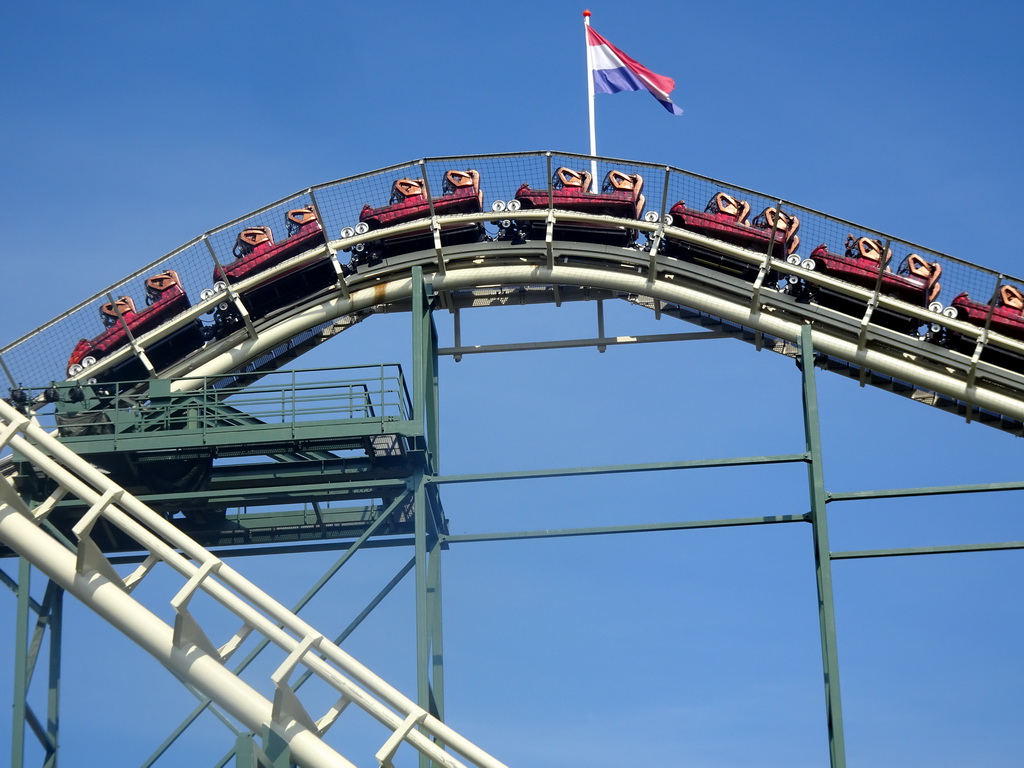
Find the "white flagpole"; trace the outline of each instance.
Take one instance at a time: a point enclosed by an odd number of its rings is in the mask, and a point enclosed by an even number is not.
[[[583,13],[585,28],[585,38],[587,54],[587,75],[589,118],[590,153],[592,157],[596,157],[595,97],[593,77],[593,62],[587,29],[589,28],[591,12],[587,9]],[[599,186],[600,182],[597,178],[597,161],[592,159],[591,164],[593,183]]]

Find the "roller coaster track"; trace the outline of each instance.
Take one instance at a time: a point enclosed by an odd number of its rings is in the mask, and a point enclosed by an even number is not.
[[[787,261],[779,254],[760,254],[665,223],[665,213],[685,181],[690,199],[719,187],[757,197],[751,192],[669,168],[602,160],[648,173],[649,189],[664,175],[662,198],[649,207],[659,214],[655,222],[548,208],[515,212],[517,221],[539,222],[546,236],[521,242],[488,237],[479,242],[446,245],[440,234],[453,226],[478,225],[496,229],[510,214],[500,211],[428,217],[363,234],[334,239],[199,302],[76,375],[83,383],[135,356],[156,376],[172,380],[172,391],[186,391],[202,378],[245,384],[277,368],[374,313],[407,310],[414,290],[413,269],[419,266],[437,307],[453,310],[479,306],[617,299],[700,326],[709,335],[735,337],[762,349],[794,357],[802,329],[809,324],[819,367],[1018,435],[1024,422],[1024,343],[935,312]],[[459,767],[461,761],[435,744],[435,738],[471,764],[496,768],[501,764],[418,707],[54,438],[21,409],[0,401],[0,444],[22,455],[58,483],[58,491],[42,505],[30,509],[13,490],[13,465],[8,460],[0,488],[0,538],[185,680],[254,731],[270,727],[288,741],[295,761],[308,766],[351,765],[320,738],[347,705],[355,703],[393,731],[377,758],[386,765],[403,740],[440,765]],[[117,292],[123,283],[102,292],[25,337],[0,349],[0,363],[12,387],[57,380],[76,328],[56,345],[43,341]],[[336,283],[256,320],[246,317],[242,298],[252,286],[326,259],[335,267]],[[127,279],[172,265],[185,275],[209,274],[208,262],[189,271],[180,265],[197,252],[216,255],[216,241],[270,210],[312,201],[328,234],[340,230],[323,201],[342,181],[309,190],[208,233]],[[226,300],[238,305],[245,322],[239,328],[156,370],[145,352],[201,319]],[[288,656],[272,677],[273,697],[264,697],[227,671],[222,663],[251,632],[261,633]],[[582,158],[541,154],[420,161],[353,178],[352,184],[391,178],[410,171],[427,178],[434,167],[530,163],[551,178],[551,165]],[[149,557],[132,575],[120,578],[89,535],[101,516],[134,538]],[[185,583],[170,604],[174,616],[166,622],[133,599],[132,590],[159,564],[179,573]],[[225,644],[217,648],[189,612],[189,600],[201,591],[238,617],[242,629]],[[429,231],[434,245],[348,270],[346,253],[360,244]],[[317,720],[307,713],[287,684],[294,669],[302,664],[338,692],[338,703]],[[77,554],[53,537],[44,524],[49,511],[65,494],[78,498],[90,509],[75,527]],[[665,255],[661,245],[671,240],[749,266],[753,280]],[[876,322],[886,312],[923,327],[939,325],[974,349],[970,355]],[[852,315],[807,301],[782,289],[788,279],[846,298],[863,310]],[[566,239],[574,226],[589,231],[637,230],[647,241],[628,246]],[[1000,286],[1008,278],[939,254],[965,275],[982,275],[970,285]],[[786,204],[832,236],[855,225]],[[605,344],[643,342],[633,337],[595,340]],[[991,351],[1002,361],[1023,361],[1019,367],[988,362]],[[457,343],[447,354],[471,354]]]
[[[164,377],[222,376],[230,372],[271,370],[375,312],[401,309],[411,293],[410,269],[420,265],[444,307],[493,306],[524,301],[557,303],[580,298],[619,298],[753,343],[759,347],[791,355],[802,324],[811,324],[819,366],[1019,435],[1024,414],[1024,343],[959,320],[782,260],[664,224],[551,209],[516,212],[516,219],[547,224],[547,239],[516,244],[498,240],[445,247],[438,236],[433,249],[388,258],[346,277],[341,275],[347,252],[362,243],[409,235],[429,225],[436,232],[455,225],[495,223],[511,214],[492,212],[433,217],[326,243],[231,287],[231,298],[245,294],[249,286],[328,258],[338,271],[338,284],[253,322],[228,337],[210,342],[184,359],[152,373]],[[47,365],[14,366],[12,359],[37,348],[38,339],[119,290],[131,279],[164,267],[197,243],[208,247],[217,234],[239,228],[240,219],[207,234],[0,350],[0,363],[13,387],[28,381],[39,386],[60,377],[59,357],[69,346],[46,352]],[[212,311],[225,297],[218,293],[106,357],[77,377],[83,381],[144,352]],[[759,275],[754,282],[664,255],[657,245],[671,239],[748,265]],[[553,239],[556,227],[628,227],[643,233],[648,242],[631,248]],[[864,310],[850,315],[808,302],[768,286],[768,274],[795,279],[849,300]],[[874,322],[885,311],[955,334],[973,354],[954,351]],[[940,254],[939,260],[959,268],[975,287],[984,278],[986,290],[1014,279]],[[787,210],[799,210],[806,224],[814,215],[837,231],[866,229],[786,203]],[[661,212],[671,204],[669,177],[683,173],[655,166],[666,178]],[[290,206],[317,197],[312,189],[283,203]],[[692,177],[709,189],[738,189],[700,177]],[[1012,361],[1007,367],[985,361],[990,351]],[[391,178],[407,167],[398,166],[374,173]],[[481,158],[451,158],[447,163],[469,165]],[[427,161],[419,161],[411,170],[423,172]]]

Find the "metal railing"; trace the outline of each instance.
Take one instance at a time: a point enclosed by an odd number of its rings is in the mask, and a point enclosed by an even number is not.
[[[144,382],[115,382],[91,385],[64,383],[54,387],[21,389],[15,408],[27,414],[32,403],[32,414],[39,425],[75,446],[82,440],[107,443],[113,451],[125,442],[155,435],[204,446],[215,436],[241,444],[249,440],[296,439],[301,431],[303,437],[338,438],[339,425],[360,424],[359,434],[385,434],[413,418],[410,394],[400,364],[288,370],[268,373],[259,382],[222,386],[223,377],[192,377]]]

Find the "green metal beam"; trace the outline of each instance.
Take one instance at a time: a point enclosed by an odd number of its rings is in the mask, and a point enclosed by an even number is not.
[[[412,379],[413,383],[412,404],[412,430],[420,435],[424,435],[426,428],[425,410],[427,384],[425,371],[427,367],[426,359],[429,354],[429,344],[426,334],[430,319],[422,266],[417,266],[412,269],[412,308],[411,312],[412,326],[412,362],[413,368]]]
[[[431,639],[429,607],[428,603],[427,558],[428,514],[422,474],[418,473],[413,479],[415,534],[414,538],[415,564],[415,601],[416,637],[417,702],[419,706],[429,711],[430,705],[430,667],[429,662]]]
[[[329,478],[332,484],[349,483],[351,487],[356,484],[368,485],[377,482],[399,485],[403,482],[409,471],[409,465],[415,463],[415,456],[406,455],[401,457],[390,457],[386,463],[377,462],[369,458],[354,459],[333,457],[328,461],[317,460],[305,462],[263,462],[256,464],[217,464],[210,483],[216,489],[237,488],[248,488],[272,482],[281,483],[287,479],[294,483],[299,482],[312,483],[325,477]]]
[[[62,602],[63,590],[51,580],[48,584],[42,604],[31,598],[31,563],[23,558],[19,558],[19,574],[17,583],[1,570],[0,580],[16,594],[16,615],[12,715],[11,768],[23,768],[26,754],[25,729],[30,729],[43,750],[43,768],[55,768],[57,759],[62,628]],[[44,636],[49,631],[48,651],[47,710],[46,722],[42,724],[28,702],[29,690]],[[31,614],[36,614],[35,627],[30,637]]]
[[[247,453],[252,453],[251,446],[261,446],[271,452],[285,452],[290,444],[302,446],[299,450],[319,450],[338,449],[356,445],[362,438],[373,435],[388,434],[411,436],[423,434],[418,422],[378,419],[349,419],[312,422],[291,422],[287,424],[268,424],[258,427],[227,427],[197,431],[181,429],[157,432],[113,434],[108,437],[66,438],[62,440],[80,454],[157,450],[170,451],[200,447],[207,449],[217,448],[220,454],[229,455],[230,447],[244,447]]]
[[[223,546],[210,550],[219,557],[240,557],[339,551],[346,550],[352,546],[352,540],[312,540],[307,543],[295,544],[237,547]],[[377,549],[412,546],[413,542],[412,535],[385,539],[372,540],[363,545],[362,549]],[[135,553],[108,557],[111,564],[136,564],[143,561],[144,556]]]
[[[22,768],[26,755],[25,734],[28,727],[43,750],[43,766],[56,765],[59,715],[59,691],[61,654],[62,600],[63,591],[54,581],[49,581],[41,605],[31,599],[31,562],[19,557],[19,576],[16,584],[4,573],[4,581],[14,588],[17,598],[17,612],[13,686],[11,767]],[[43,642],[49,631],[48,662],[47,720],[42,723],[28,702],[29,692]],[[34,629],[30,633],[32,612],[36,616]]]
[[[438,345],[438,334],[431,309],[428,314],[428,321],[423,331],[425,338],[424,382],[426,391],[424,396],[426,442],[428,464],[431,468],[432,473],[438,473],[440,469],[440,435],[439,431],[440,415]]]
[[[54,589],[49,607],[49,629],[50,633],[47,707],[48,711],[46,739],[49,748],[42,768],[56,768],[59,732],[60,676],[62,660],[63,610],[63,598],[64,590],[51,581]]]
[[[259,766],[253,734],[242,734],[237,737],[233,753],[235,760],[235,768],[259,768]]]
[[[335,645],[341,646],[345,641],[372,612],[414,568],[415,559],[411,558],[362,610],[333,641]],[[306,669],[292,688],[297,691],[305,681],[312,677],[312,671]]]
[[[19,561],[19,570],[17,586],[16,627],[14,667],[13,708],[11,758],[11,768],[23,768],[25,753],[25,733],[27,709],[28,679],[28,643],[30,600],[29,596],[31,577],[31,562],[22,557]]]
[[[846,762],[840,691],[839,670],[826,507],[826,497],[820,436],[811,327],[805,324],[801,330],[800,355],[803,389],[803,405],[806,445],[810,459],[807,470],[811,505],[810,518],[812,526],[824,678],[828,735],[831,768],[845,768]]]
[[[1010,482],[929,487],[849,492],[833,492],[828,495],[828,501],[833,502],[925,496],[1008,491],[1024,490],[1024,482]]]
[[[438,540],[439,524],[443,525],[444,516],[439,508],[440,500],[435,491],[427,486],[427,472],[418,468],[409,480],[414,497],[415,603],[416,631],[417,704],[440,718],[443,714],[443,682],[441,636],[440,555],[442,548]],[[422,269],[418,267],[413,269],[412,326],[414,392],[412,410],[416,422],[423,429],[425,454],[423,464],[427,470],[437,471],[439,446],[438,346],[428,286],[424,281]],[[419,756],[419,768],[429,768],[431,762],[422,752]]]
[[[448,347],[439,349],[437,354],[445,356],[459,356],[475,354],[580,348],[620,346],[662,342],[695,341],[729,338],[732,334],[716,331],[650,335],[639,335],[624,337],[591,338],[585,339],[527,342],[517,343]]]
[[[808,522],[808,515],[779,515],[774,516],[696,521],[689,521],[568,529],[541,530],[514,532],[448,535],[442,537],[445,544],[453,544],[530,539],[535,539],[654,532],[695,529],[735,527],[779,523]]]
[[[574,468],[469,474],[429,477],[428,482],[435,484],[446,484],[567,477],[640,472],[724,467],[796,463],[808,461],[808,454],[786,454],[750,457],[646,463],[623,465],[610,465]]]
[[[0,583],[9,588],[13,594],[17,597],[19,593],[17,582],[13,579],[4,571],[0,569]],[[29,596],[29,602],[31,610],[38,615],[44,610],[40,604]]]
[[[431,707],[429,711],[440,720],[444,721],[444,664],[443,641],[441,562],[440,553],[443,547],[440,537],[434,537],[429,555],[427,592],[428,596],[428,611],[431,618]]]
[[[923,555],[960,553],[1024,549],[1024,541],[1011,541],[1013,542],[987,543],[968,545],[953,545],[872,550],[832,552],[831,556],[832,560]]]
[[[427,558],[428,512],[423,471],[416,471],[409,480],[414,500],[414,508],[415,642],[417,704],[425,710],[430,711],[430,676],[429,659],[431,638],[427,588]],[[429,429],[428,408],[429,391],[428,387],[430,348],[428,330],[430,319],[422,268],[414,267],[412,276],[413,282],[412,306],[413,412],[415,422],[425,433]],[[418,763],[421,768],[428,768],[429,760],[421,753]]]
[[[212,489],[203,492],[203,498],[209,501],[211,506],[236,506],[281,505],[293,501],[306,501],[314,499],[322,502],[337,499],[366,498],[379,495],[375,491],[390,490],[396,492],[405,487],[405,481],[401,479],[332,482],[327,478],[320,482],[283,485],[261,488],[257,486],[222,490]],[[195,498],[196,493],[165,493],[161,494],[140,494],[138,498],[147,503],[186,502]],[[80,505],[62,502],[56,506],[58,510]]]

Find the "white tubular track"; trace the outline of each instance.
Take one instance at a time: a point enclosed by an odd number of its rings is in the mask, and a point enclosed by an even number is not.
[[[306,768],[347,768],[355,765],[330,747],[321,737],[349,703],[356,704],[393,732],[376,757],[384,765],[403,740],[442,767],[464,768],[465,764],[432,741],[433,736],[471,764],[484,768],[505,768],[503,764],[434,718],[228,566],[9,405],[0,400],[0,449],[6,444],[58,483],[58,492],[33,511],[20,499],[9,478],[0,478],[0,539],[158,660],[182,680],[194,686],[254,733],[268,726],[289,743],[292,759]],[[252,631],[266,636],[288,656],[270,680],[275,691],[272,701],[224,667],[225,657]],[[125,580],[120,578],[89,535],[100,516],[135,539],[150,554],[145,563]],[[175,616],[169,624],[133,598],[131,592],[159,561],[165,563],[185,579],[182,589],[168,606]],[[188,601],[200,589],[239,619],[242,629],[218,651],[188,611]],[[305,666],[339,693],[338,703],[318,721],[308,715],[287,684],[296,666]],[[83,501],[90,508],[74,529],[79,540],[77,556],[39,526],[53,505],[67,494]]]
[[[504,266],[480,266],[427,276],[435,291],[454,290],[491,285],[571,285],[634,293],[693,308],[715,316],[796,343],[804,321],[798,316],[772,314],[761,305],[751,306],[749,295],[709,291],[698,286],[665,281],[650,281],[644,275],[621,271],[573,266],[539,266],[525,264]],[[1024,420],[1024,402],[1016,391],[994,388],[968,379],[963,372],[922,365],[918,355],[890,346],[860,347],[856,339],[820,326],[814,326],[813,337],[815,351],[855,362],[874,371],[1018,420]],[[356,311],[408,299],[412,293],[412,279],[399,276],[392,281],[325,300],[320,304],[300,310],[260,332],[259,336],[207,360],[189,372],[189,377],[216,376],[232,370],[309,328]],[[172,389],[178,391],[202,385],[198,377],[173,382]],[[915,308],[905,305],[912,313]]]
[[[408,299],[413,291],[409,271],[414,263],[423,267],[426,279],[437,292],[500,286],[542,285],[605,289],[654,299],[694,310],[796,344],[802,324],[812,324],[815,351],[920,387],[924,401],[936,394],[1019,421],[1024,421],[1024,373],[1000,368],[875,325],[864,319],[797,302],[775,290],[755,288],[751,283],[730,284],[725,275],[658,256],[655,280],[651,278],[655,261],[646,251],[564,242],[538,242],[520,246],[482,242],[468,250],[455,248],[411,254],[401,265],[383,266],[348,278],[332,289],[257,323],[250,339],[241,334],[213,343],[159,374],[165,377],[190,377],[173,383],[175,392],[202,386],[201,377],[218,377],[235,370],[309,329],[345,316]],[[937,315],[925,309],[826,275],[773,259],[675,227],[664,227],[664,235],[724,254],[756,267],[799,278],[853,300],[927,323],[939,322],[972,342],[984,337],[988,346],[1024,358],[1024,342],[984,331],[980,327]],[[293,270],[370,238],[400,235],[423,225],[421,220],[319,246],[242,283],[236,289],[242,294],[248,284]],[[219,299],[214,296],[136,339],[144,349],[210,310]],[[566,223],[629,226],[649,233],[661,226],[647,222],[560,211],[555,218]],[[135,354],[130,344],[75,377],[84,379]],[[504,214],[489,213],[443,217],[447,222],[478,223]],[[519,211],[516,218],[536,219],[547,211]],[[566,264],[557,263],[565,253],[571,255]]]

